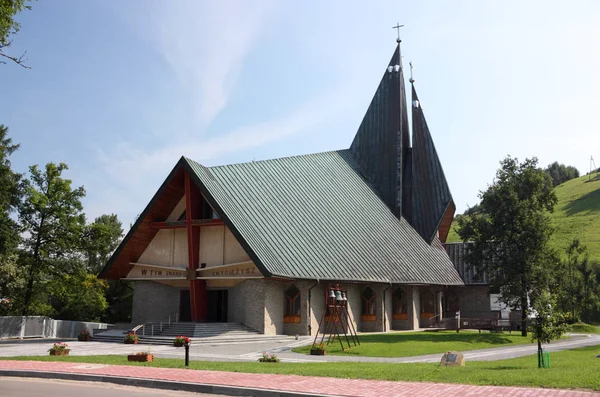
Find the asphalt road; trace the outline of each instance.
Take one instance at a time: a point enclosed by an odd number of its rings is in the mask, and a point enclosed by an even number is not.
[[[0,396],[5,397],[30,397],[47,396],[52,397],[56,396],[65,397],[105,397],[107,396],[114,397],[163,396],[182,397],[190,396],[213,397],[223,397],[222,395],[204,394],[142,388],[90,382],[16,378],[0,377]]]

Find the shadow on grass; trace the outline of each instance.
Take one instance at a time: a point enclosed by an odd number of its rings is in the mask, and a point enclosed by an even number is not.
[[[480,334],[470,333],[434,333],[423,332],[416,334],[408,334],[404,333],[398,334],[363,335],[359,337],[361,342],[378,343],[421,342],[427,342],[436,343],[445,342],[482,343],[486,343],[494,345],[502,345],[514,343],[513,340],[502,334],[494,333],[484,333]]]
[[[565,206],[566,214],[569,216],[574,215],[581,212],[600,212],[600,188],[590,192],[582,196]]]

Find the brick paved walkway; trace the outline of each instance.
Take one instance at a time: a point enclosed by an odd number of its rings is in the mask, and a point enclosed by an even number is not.
[[[362,380],[286,375],[256,374],[163,368],[56,362],[22,361],[0,361],[0,370],[52,372],[92,375],[125,377],[183,382],[198,384],[206,384],[276,390],[337,396],[371,396],[375,397],[396,396],[433,396],[437,397],[472,396],[500,397],[543,396],[580,397],[600,396],[600,393],[596,393],[572,390],[486,386],[479,386],[452,384]]]

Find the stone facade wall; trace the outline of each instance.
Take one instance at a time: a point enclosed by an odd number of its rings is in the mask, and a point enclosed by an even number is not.
[[[393,306],[392,295],[395,288],[388,285],[383,288],[383,297],[382,295],[383,301],[383,332],[389,332],[392,328],[392,322]]]
[[[322,319],[325,308],[325,294],[326,284],[318,284],[310,290],[310,295],[307,299],[307,306],[310,300],[310,311],[308,314],[310,318],[309,326],[311,327],[307,331],[308,334],[314,336],[318,329],[319,324]],[[307,290],[307,297],[309,294]]]
[[[275,335],[284,333],[283,323],[284,307],[284,291],[286,288],[286,284],[280,282],[267,280],[261,280],[264,285],[264,335]]]
[[[256,280],[246,280],[239,284],[229,289],[228,298],[228,321],[239,323],[263,333],[265,332],[265,293],[263,280],[258,279]]]
[[[418,330],[420,327],[420,320],[419,322],[420,315],[420,288],[417,286],[411,286],[406,288],[409,294],[409,302],[408,300],[409,307],[409,311],[408,330]]]
[[[137,325],[147,322],[154,321],[167,321],[169,316],[179,312],[180,306],[180,291],[182,288],[175,287],[151,281],[135,281],[132,312],[132,324]]]

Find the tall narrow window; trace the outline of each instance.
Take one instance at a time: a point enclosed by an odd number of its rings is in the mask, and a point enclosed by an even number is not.
[[[374,291],[369,287],[368,287],[363,290],[361,298],[362,302],[361,309],[361,321],[376,321],[376,314],[375,295]]]
[[[435,317],[435,297],[434,293],[429,290],[426,290],[421,293],[420,297],[421,311],[421,318],[427,318],[427,319]]]
[[[284,323],[301,323],[301,293],[295,286],[291,286],[290,288],[285,291],[284,308]]]
[[[408,308],[407,295],[405,291],[401,288],[397,288],[393,293],[393,320],[408,320]]]
[[[445,311],[449,313],[449,315],[453,314],[458,311],[459,311],[459,301],[457,295],[454,293],[448,293],[445,298]]]

